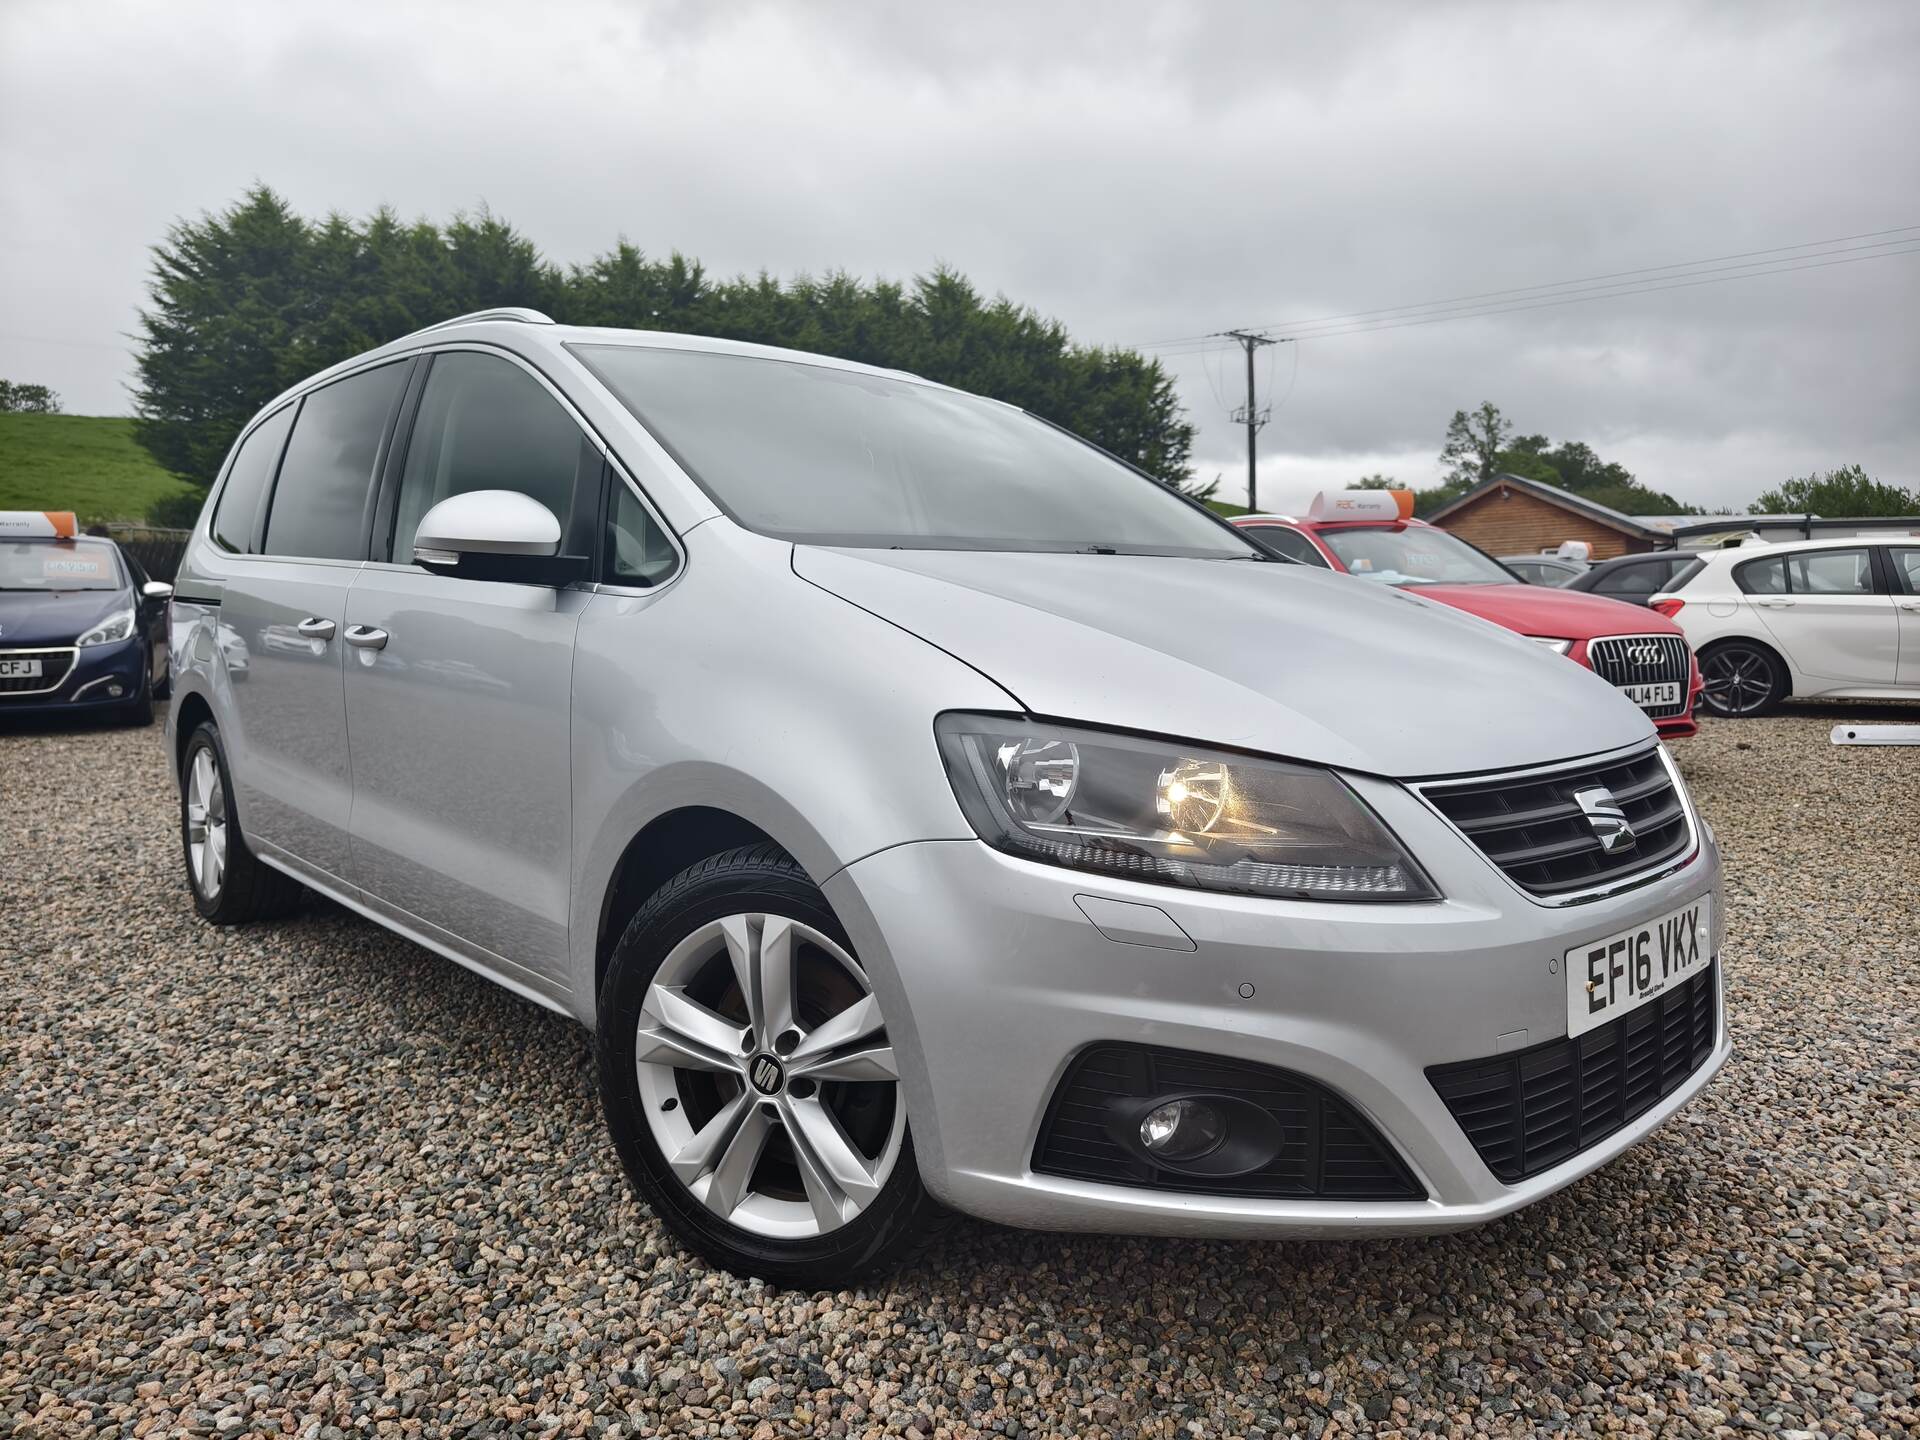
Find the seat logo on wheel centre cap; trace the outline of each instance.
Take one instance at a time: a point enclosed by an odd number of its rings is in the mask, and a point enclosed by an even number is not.
[[[761,1054],[752,1061],[749,1070],[749,1077],[756,1088],[764,1094],[775,1094],[781,1089],[784,1077],[780,1063],[771,1055]]]

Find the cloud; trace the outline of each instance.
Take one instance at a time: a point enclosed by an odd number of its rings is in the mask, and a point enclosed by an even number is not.
[[[0,374],[54,384],[76,410],[126,410],[127,347],[151,246],[174,218],[225,205],[260,178],[305,210],[443,215],[486,202],[562,262],[583,261],[623,234],[652,252],[684,249],[720,272],[849,270],[904,279],[943,260],[1099,342],[1136,344],[1250,323],[1338,314],[1919,223],[1920,11],[1908,5],[1408,6],[972,5],[951,12],[881,3],[822,5],[148,5],[15,2],[0,12],[0,205]],[[1886,479],[1915,484],[1920,442],[1919,256],[1302,344],[1291,392],[1262,441],[1264,489],[1377,468],[1427,481],[1451,410],[1492,398],[1526,430],[1582,440],[1699,504],[1740,504],[1787,473],[1857,460]],[[1169,359],[1200,432],[1197,461],[1241,483],[1237,360]],[[1292,375],[1290,355],[1271,362],[1278,389]]]

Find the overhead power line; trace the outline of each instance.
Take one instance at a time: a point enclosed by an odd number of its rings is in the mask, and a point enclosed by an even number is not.
[[[1287,338],[1311,339],[1482,316],[1697,286],[1915,253],[1920,246],[1920,224],[1777,247],[1448,298],[1358,311],[1296,322],[1244,327],[1249,332],[1289,331]],[[1171,339],[1142,347],[1170,357],[1220,347],[1231,341],[1226,332]]]

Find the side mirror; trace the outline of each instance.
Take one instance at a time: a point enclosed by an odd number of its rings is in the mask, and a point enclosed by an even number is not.
[[[434,505],[419,522],[414,539],[412,560],[430,572],[463,578],[512,582],[560,587],[589,576],[590,566],[586,557],[560,555],[561,524],[548,508],[521,492],[483,489],[453,496]]]
[[[173,586],[165,582],[155,581],[149,581],[141,587],[141,594],[144,599],[158,603],[170,600],[174,592]]]

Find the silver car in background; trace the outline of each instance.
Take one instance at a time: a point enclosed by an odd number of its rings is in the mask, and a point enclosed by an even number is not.
[[[837,1286],[899,1261],[941,1205],[1017,1226],[1226,1237],[1434,1233],[1488,1221],[1555,1191],[1632,1145],[1699,1091],[1724,1061],[1717,850],[1646,717],[1607,684],[1525,639],[1408,594],[1265,557],[1225,523],[1103,452],[1012,407],[857,363],[685,336],[561,327],[530,311],[451,320],[332,368],[271,403],[238,439],[194,532],[173,599],[171,748],[193,901],[220,925],[282,912],[304,885],[594,1030],[607,1125],[640,1195],[683,1242],[720,1264],[785,1283]]]

